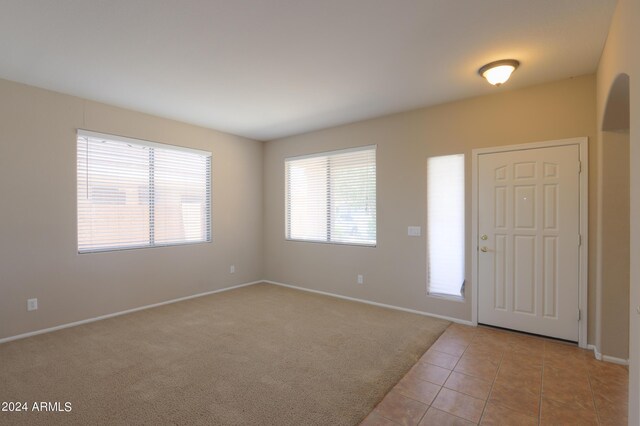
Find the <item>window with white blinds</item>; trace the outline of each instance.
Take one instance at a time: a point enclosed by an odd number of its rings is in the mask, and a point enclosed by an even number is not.
[[[465,278],[465,245],[464,154],[432,157],[427,160],[427,249],[428,255],[427,288],[428,294],[463,297],[463,289]]]
[[[376,145],[285,159],[286,217],[286,238],[291,240],[376,246]]]
[[[78,249],[79,253],[207,242],[211,242],[211,153],[179,147],[79,130],[77,136],[77,181]]]

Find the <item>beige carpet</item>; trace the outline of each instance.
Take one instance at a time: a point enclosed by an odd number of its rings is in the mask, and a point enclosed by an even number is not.
[[[220,425],[351,425],[359,423],[449,325],[445,321],[265,284],[252,286],[182,302],[0,345],[0,401],[27,401],[30,411],[34,402],[71,403],[71,412],[46,412],[0,413],[0,424],[197,424]]]

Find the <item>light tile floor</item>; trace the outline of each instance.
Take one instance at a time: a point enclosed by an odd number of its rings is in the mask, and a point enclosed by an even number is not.
[[[573,345],[516,333],[482,327],[471,327],[452,324],[406,375],[386,396],[361,424],[366,426],[377,425],[524,425],[627,425],[627,397],[628,371],[626,367],[595,360],[592,352],[580,349]]]

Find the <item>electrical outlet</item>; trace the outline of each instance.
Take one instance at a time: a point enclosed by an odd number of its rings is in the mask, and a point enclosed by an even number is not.
[[[412,236],[417,237],[421,236],[421,227],[419,226],[408,226],[408,230],[407,232],[408,236]]]
[[[229,271],[231,274],[235,273],[236,269],[235,270],[235,265],[230,265]]]
[[[359,284],[363,284],[363,275],[359,274],[357,276],[357,283]]]
[[[27,310],[29,311],[33,311],[38,309],[38,300],[37,298],[27,299]]]

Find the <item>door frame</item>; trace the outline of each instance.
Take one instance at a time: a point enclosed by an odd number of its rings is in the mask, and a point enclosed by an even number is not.
[[[573,145],[577,145],[579,149],[579,160],[581,164],[581,172],[579,176],[579,197],[580,201],[579,210],[579,231],[582,239],[582,243],[579,248],[579,284],[578,305],[580,312],[580,319],[578,323],[579,336],[578,343],[580,348],[587,348],[588,300],[588,186],[588,137],[582,137],[494,147],[472,149],[472,224],[471,247],[472,271],[472,321],[474,325],[478,325],[478,305],[479,301],[478,292],[478,268],[479,264],[478,257],[478,241],[479,189],[478,164],[480,155],[485,154]]]

